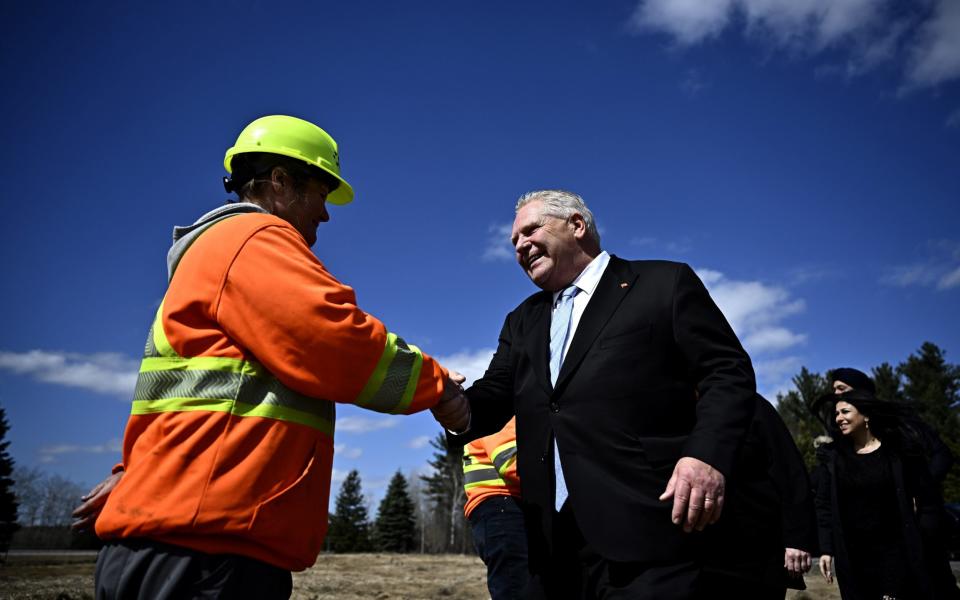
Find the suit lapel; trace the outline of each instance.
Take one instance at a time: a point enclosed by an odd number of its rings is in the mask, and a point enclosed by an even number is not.
[[[556,389],[561,388],[581,362],[603,328],[632,287],[637,275],[632,273],[627,262],[612,255],[610,261],[599,282],[581,318],[559,373]],[[549,317],[547,323],[546,336],[549,336]],[[549,372],[546,379],[549,383]],[[545,344],[549,346],[549,339]]]
[[[530,327],[525,329],[525,342],[526,350],[531,362],[531,366],[537,379],[548,394],[552,391],[550,382],[549,361],[549,343],[551,312],[552,294],[548,292],[541,292],[536,298],[530,309]]]

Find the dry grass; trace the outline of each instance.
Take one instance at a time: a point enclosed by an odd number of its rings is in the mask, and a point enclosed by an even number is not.
[[[321,555],[314,567],[293,576],[295,600],[486,600],[485,569],[479,558],[457,555],[424,555],[357,554],[353,555]],[[11,554],[0,568],[0,600],[77,600],[93,598],[93,577],[95,554],[87,553]],[[840,598],[836,583],[827,585],[818,573],[811,572],[806,577],[807,591],[790,591],[787,595],[788,600],[836,600]]]
[[[489,598],[485,583],[485,568],[479,558],[459,555],[419,555],[362,554],[358,555],[323,555],[312,569],[294,575],[294,600],[428,600],[439,599],[462,600],[485,600]]]
[[[73,552],[67,553],[39,552],[28,554],[9,554],[4,564],[0,565],[0,600],[14,599],[47,600],[93,600],[93,578],[96,556],[95,552]]]

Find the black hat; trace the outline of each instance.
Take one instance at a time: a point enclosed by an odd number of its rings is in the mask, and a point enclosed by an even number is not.
[[[830,378],[832,382],[841,381],[856,390],[864,390],[875,394],[875,387],[874,383],[870,377],[861,371],[853,368],[837,368],[830,372]]]

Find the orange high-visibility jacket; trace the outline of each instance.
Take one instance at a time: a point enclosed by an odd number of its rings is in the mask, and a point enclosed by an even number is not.
[[[464,510],[465,516],[469,517],[474,508],[489,497],[505,495],[520,497],[520,482],[516,469],[516,433],[514,417],[497,433],[475,440],[464,447],[463,465],[464,469],[464,487],[466,495]]]
[[[408,414],[432,407],[440,398],[447,373],[438,363],[386,329],[380,321],[358,308],[353,290],[338,281],[311,252],[301,235],[288,223],[272,215],[249,211],[214,223],[196,239],[179,260],[149,335],[123,444],[124,477],[112,493],[96,524],[96,533],[103,539],[145,538],[210,553],[242,554],[288,570],[302,570],[314,564],[326,532],[333,452],[335,403],[349,403],[384,413]]]

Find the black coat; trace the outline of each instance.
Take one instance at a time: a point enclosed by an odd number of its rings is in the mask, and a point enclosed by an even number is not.
[[[929,576],[931,565],[925,556],[924,537],[936,538],[942,525],[942,503],[922,456],[893,451],[889,455],[889,464],[897,497],[898,511],[905,545],[907,564],[915,594],[922,598],[940,598],[955,597],[956,587],[949,593],[932,589]],[[818,448],[818,484],[815,500],[817,515],[820,553],[834,556],[834,567],[842,597],[846,600],[858,600],[866,598],[851,575],[850,557],[844,535],[844,524],[841,519],[838,496],[837,474],[838,450],[834,444],[847,442],[839,441]]]
[[[790,578],[784,568],[784,552],[787,547],[806,551],[814,555],[817,551],[817,533],[812,488],[802,456],[785,424],[773,405],[758,394],[756,411],[740,456],[727,486],[727,501],[720,521],[704,530],[708,540],[705,558],[707,570],[772,587],[805,588],[802,577]]]
[[[459,444],[499,430],[515,412],[517,419],[518,469],[527,515],[531,568],[536,573],[549,553],[554,499],[553,438],[558,440],[572,510],[585,539],[604,559],[620,561],[676,560],[690,555],[701,536],[685,533],[671,522],[671,502],[659,501],[679,457],[696,457],[729,475],[754,410],[755,381],[751,362],[728,324],[689,265],[662,261],[626,261],[612,256],[570,344],[555,389],[549,381],[549,342],[552,296],[544,291],[534,294],[508,315],[500,335],[498,348],[485,375],[467,391],[472,411],[471,431],[464,436],[451,436],[450,443]]]

